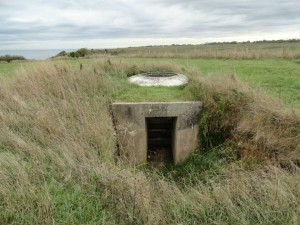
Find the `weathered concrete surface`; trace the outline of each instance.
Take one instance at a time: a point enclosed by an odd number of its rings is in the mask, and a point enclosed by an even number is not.
[[[188,83],[188,78],[184,75],[180,74],[176,74],[164,76],[163,74],[160,76],[153,74],[155,75],[143,74],[139,74],[128,78],[128,80],[130,83],[134,83],[140,86],[177,86],[184,85]]]
[[[128,103],[119,102],[121,103],[113,103],[112,108],[120,150],[121,156],[133,162],[142,163],[147,162],[147,138],[146,117],[177,117],[173,141],[173,158],[175,165],[183,162],[197,146],[198,142],[198,135],[199,129],[198,125],[202,106],[202,102],[172,102],[168,103],[156,102]]]

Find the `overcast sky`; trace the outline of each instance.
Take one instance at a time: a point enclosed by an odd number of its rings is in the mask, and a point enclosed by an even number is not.
[[[15,49],[74,49],[83,47],[92,48],[104,48],[162,44],[179,44],[188,43],[192,44],[216,41],[233,41],[300,38],[300,0],[253,0],[249,1],[243,0],[149,0],[23,0],[0,0],[0,50]]]

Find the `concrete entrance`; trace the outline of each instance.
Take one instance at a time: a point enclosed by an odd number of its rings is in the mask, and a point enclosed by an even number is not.
[[[150,162],[154,161],[155,162],[173,162],[173,156],[174,134],[176,123],[176,117],[150,117],[146,119],[147,137],[147,161]]]
[[[151,148],[161,148],[165,146],[169,149],[167,155],[171,153],[171,160],[176,164],[182,163],[198,145],[198,125],[200,118],[200,114],[202,106],[202,102],[171,102],[167,103],[159,102],[151,102],[129,103],[120,102],[112,104],[112,109],[121,158],[122,157],[127,160],[138,163],[145,163],[148,161],[148,157],[155,153]]]

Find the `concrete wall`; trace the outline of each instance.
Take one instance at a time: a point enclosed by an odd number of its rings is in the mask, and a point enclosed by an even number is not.
[[[177,117],[174,135],[173,157],[175,165],[183,162],[197,146],[198,142],[198,135],[199,129],[198,125],[202,106],[202,102],[168,102],[170,103],[154,102],[128,103],[119,102],[121,103],[113,103],[112,106],[113,115],[117,133],[121,156],[133,162],[142,163],[147,162],[147,138],[146,117]]]

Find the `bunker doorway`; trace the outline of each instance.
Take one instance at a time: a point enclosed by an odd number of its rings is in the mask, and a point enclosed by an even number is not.
[[[173,156],[174,134],[176,121],[177,117],[146,117],[147,139],[147,161],[157,163],[163,162],[164,163],[169,162],[173,162]]]

